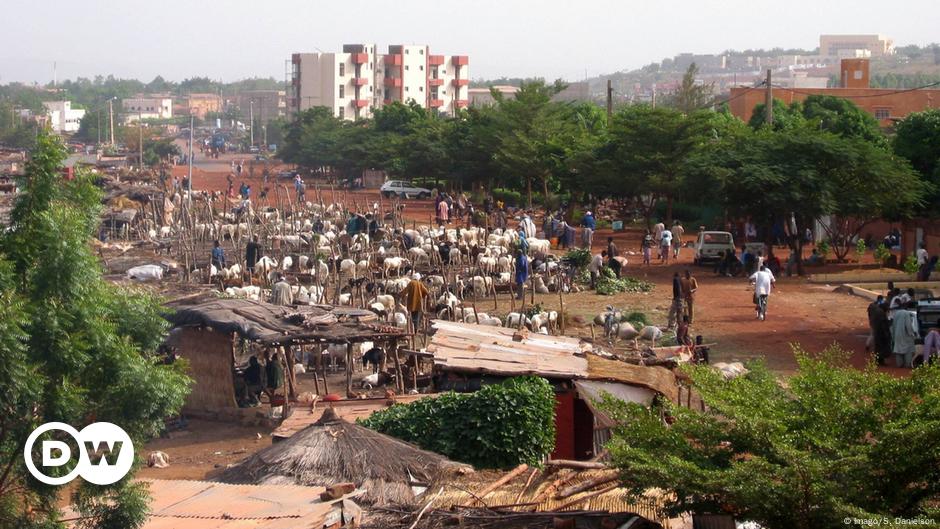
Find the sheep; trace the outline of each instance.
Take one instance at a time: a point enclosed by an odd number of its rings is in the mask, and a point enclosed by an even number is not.
[[[513,328],[518,328],[520,325],[520,317],[522,320],[522,324],[527,325],[529,324],[529,318],[519,313],[515,312],[512,312],[507,315],[506,320],[506,327]]]
[[[471,285],[476,296],[485,296],[494,290],[493,277],[474,276],[471,280]]]
[[[551,247],[549,240],[533,238],[528,239],[529,251],[534,254],[541,253],[548,253]]]
[[[535,292],[539,294],[549,294],[549,289],[545,284],[543,278],[540,276],[534,276],[532,280]]]
[[[356,265],[356,277],[364,277],[369,275],[370,268],[370,264],[368,260],[360,260]]]
[[[395,297],[391,295],[383,294],[385,295],[377,295],[368,303],[373,304],[381,304],[384,308],[385,311],[393,311],[396,305]]]
[[[408,328],[409,320],[408,316],[401,312],[395,312],[391,317],[391,323],[397,328],[405,330]]]
[[[283,258],[281,266],[281,270],[285,271],[290,270],[293,266],[293,261],[292,257],[288,255]]]
[[[383,273],[386,278],[388,276],[390,271],[394,270],[396,273],[396,275],[400,274],[402,269],[405,265],[409,263],[407,259],[400,257],[386,257],[383,263]]]
[[[351,277],[356,278],[356,262],[351,259],[343,259],[340,263],[339,272],[341,277],[346,278]]]
[[[419,265],[423,263],[430,264],[429,250],[422,248],[417,247],[413,247],[408,250],[408,255],[411,260],[415,265]]]
[[[262,256],[255,264],[255,272],[260,276],[267,275],[268,273],[276,268],[277,264],[273,259],[267,256]]]

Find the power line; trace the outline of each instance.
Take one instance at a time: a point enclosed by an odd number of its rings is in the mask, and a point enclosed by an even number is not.
[[[877,94],[855,95],[841,95],[835,96],[846,99],[859,99],[883,97],[911,92],[934,87],[940,85],[940,81],[917,87],[902,90],[880,89],[878,90],[889,90],[889,92]],[[775,85],[773,87],[808,96],[815,95],[827,95],[823,93],[808,92],[797,89]],[[839,88],[828,88],[824,90],[835,90]]]

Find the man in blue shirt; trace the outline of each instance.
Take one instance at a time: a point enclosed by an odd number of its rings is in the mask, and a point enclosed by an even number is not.
[[[590,249],[593,241],[593,233],[596,228],[596,221],[591,211],[587,211],[584,216],[581,224],[583,228],[582,235],[582,246],[587,249]]]
[[[528,278],[529,272],[529,262],[525,252],[520,248],[516,253],[516,259],[515,280],[517,287],[517,299],[523,299],[524,295],[524,285]]]
[[[217,268],[218,271],[225,267],[225,259],[224,250],[222,249],[218,240],[214,240],[213,247],[211,253],[211,264]]]

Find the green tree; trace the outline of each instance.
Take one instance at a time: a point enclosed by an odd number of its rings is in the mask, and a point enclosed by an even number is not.
[[[909,160],[914,169],[921,175],[922,179],[933,184],[933,192],[929,197],[927,203],[933,211],[940,203],[940,110],[935,109],[911,114],[896,125],[893,143],[894,151],[899,155]]]
[[[687,115],[674,108],[652,107],[644,105],[628,106],[615,114],[609,129],[609,145],[606,150],[609,161],[608,187],[620,187],[626,193],[638,199],[648,226],[656,207],[660,200],[666,201],[666,223],[671,222],[674,201],[687,189],[687,161],[697,151],[708,146],[717,137],[718,115],[711,111],[699,110]]]
[[[41,130],[12,212],[9,230],[0,237],[0,526],[24,528],[57,527],[60,487],[45,486],[30,477],[23,461],[23,444],[31,431],[44,422],[60,421],[80,428],[91,421],[108,421],[121,426],[138,446],[161,430],[165,416],[175,413],[182,405],[188,383],[180,365],[164,366],[154,354],[167,329],[156,298],[103,281],[99,265],[88,243],[98,226],[101,194],[93,184],[93,175],[80,172],[73,181],[64,181],[58,172],[66,152],[55,137]],[[85,525],[99,528],[138,527],[144,520],[146,505],[145,488],[130,482],[130,476],[106,488],[80,482],[73,496],[82,514],[89,516]]]
[[[802,103],[802,115],[809,121],[817,124],[820,129],[848,138],[859,138],[881,147],[887,147],[887,140],[874,116],[858,107],[855,103],[847,99],[833,96],[819,95],[811,95]]]
[[[789,105],[778,99],[773,99],[773,113],[774,117],[773,130],[790,130],[796,128],[800,128],[805,126],[805,118],[803,114],[802,102],[796,101]],[[758,129],[764,126],[766,122],[766,104],[760,103],[755,106],[748,124],[752,129]]]
[[[650,488],[662,488],[669,513],[729,513],[741,520],[753,520],[770,529],[844,527],[844,518],[913,518],[927,514],[940,490],[940,390],[940,366],[917,368],[908,378],[879,373],[872,364],[860,371],[849,364],[850,354],[834,347],[814,357],[795,348],[799,371],[784,384],[761,363],[749,364],[750,373],[728,380],[708,366],[684,368],[706,405],[705,411],[664,402],[651,409],[608,399],[607,406],[618,423],[609,446],[613,461],[622,471],[622,481],[637,497]]]
[[[671,106],[684,113],[689,114],[697,110],[706,108],[714,99],[714,83],[701,83],[697,82],[696,77],[699,71],[697,65],[693,62],[688,68],[683,77],[681,83],[672,94],[667,97],[664,103],[667,106]]]

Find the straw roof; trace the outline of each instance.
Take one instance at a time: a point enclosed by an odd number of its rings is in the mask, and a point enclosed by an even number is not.
[[[328,486],[349,481],[366,491],[361,501],[378,505],[395,504],[412,504],[425,489],[432,488],[444,478],[448,472],[466,466],[453,462],[438,454],[422,450],[412,445],[361,426],[344,421],[328,408],[319,421],[288,438],[258,452],[244,461],[223,471],[216,479],[229,483],[271,483]]]
[[[243,338],[268,344],[285,344],[308,341],[352,342],[400,337],[404,333],[396,328],[378,324],[376,315],[369,311],[347,307],[336,307],[325,305],[286,307],[245,299],[223,298],[189,304],[167,304],[175,311],[164,316],[175,326],[205,326],[224,333],[238,333]]]

